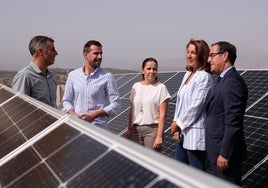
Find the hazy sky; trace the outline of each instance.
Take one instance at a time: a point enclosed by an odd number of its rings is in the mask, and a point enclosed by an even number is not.
[[[181,0],[87,0],[0,0],[0,28],[1,32],[0,39],[0,70],[17,70],[27,65],[31,59],[28,49],[28,44],[31,38],[36,35],[45,35],[51,37],[55,40],[55,47],[59,54],[56,58],[55,64],[51,67],[70,68],[76,68],[81,66],[84,62],[82,51],[83,46],[87,41],[92,39],[99,40],[103,46],[104,55],[102,65],[104,67],[140,70],[142,61],[148,57],[155,57],[159,62],[159,71],[170,70],[180,70],[185,67],[185,46],[191,38],[207,40],[208,44],[221,40],[226,40],[236,45],[238,52],[238,56],[236,64],[236,68],[263,69],[268,69],[268,0],[226,0],[222,1],[206,0],[195,0],[191,1]]]

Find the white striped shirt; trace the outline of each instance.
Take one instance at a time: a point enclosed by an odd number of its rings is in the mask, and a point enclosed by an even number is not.
[[[182,83],[178,91],[177,95],[176,108],[175,112],[174,119],[181,129],[184,137],[183,144],[183,148],[191,150],[205,150],[205,129],[204,124],[205,114],[204,107],[206,96],[211,86],[213,85],[212,76],[208,73],[204,71],[197,71],[187,85],[185,85],[185,82],[192,72],[187,71],[183,78]]]

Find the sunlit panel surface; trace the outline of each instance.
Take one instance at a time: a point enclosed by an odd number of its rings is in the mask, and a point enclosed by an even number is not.
[[[171,158],[157,152],[147,149],[116,134],[111,131],[104,130],[82,120],[65,114],[61,111],[48,106],[20,93],[16,93],[4,85],[0,85],[0,98],[6,98],[0,102],[1,121],[0,128],[1,133],[0,178],[0,187],[113,187],[182,187],[236,187],[209,174],[198,171],[176,161]],[[116,118],[109,120],[114,122]],[[118,122],[119,126],[123,122]]]

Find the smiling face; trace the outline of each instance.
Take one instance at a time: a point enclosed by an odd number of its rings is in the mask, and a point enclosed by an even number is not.
[[[84,53],[84,57],[86,61],[86,63],[90,66],[95,69],[96,68],[100,66],[102,61],[102,55],[103,53],[102,48],[101,46],[91,45],[90,50],[85,52]]]
[[[147,63],[146,61],[144,68],[142,69],[142,73],[144,76],[144,81],[149,84],[154,84],[156,82],[158,67],[157,63],[154,61],[148,61]]]
[[[227,52],[221,53],[223,52],[219,52],[218,45],[215,45],[211,47],[209,55],[208,62],[210,63],[211,67],[211,72],[214,74],[218,75],[218,76],[225,70],[227,65],[225,61],[226,59]]]
[[[187,66],[192,68],[195,72],[198,68],[198,57],[195,45],[191,44],[190,43],[187,49],[186,59],[187,61]]]

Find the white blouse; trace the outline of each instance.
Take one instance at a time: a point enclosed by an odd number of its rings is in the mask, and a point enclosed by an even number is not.
[[[133,85],[131,92],[130,99],[133,105],[132,124],[136,124],[141,125],[149,124],[158,123],[159,115],[159,108],[161,104],[162,103],[167,99],[171,97],[165,85],[159,82],[158,82],[153,85],[144,85],[140,83],[142,82],[138,82]]]

